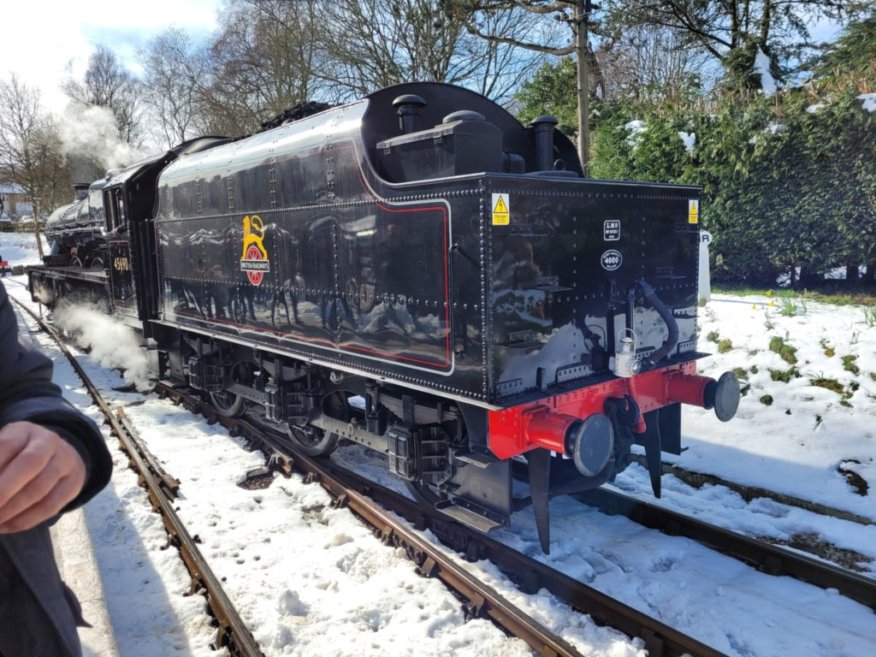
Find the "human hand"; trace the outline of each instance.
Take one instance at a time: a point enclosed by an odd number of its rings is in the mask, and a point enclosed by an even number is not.
[[[85,465],[77,450],[56,433],[42,426],[29,422],[13,422],[0,429],[0,534],[24,531],[56,515],[77,496],[84,486],[86,475]]]

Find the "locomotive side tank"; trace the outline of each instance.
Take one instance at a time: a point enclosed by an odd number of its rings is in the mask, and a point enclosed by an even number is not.
[[[628,464],[632,443],[644,444],[658,496],[660,450],[680,452],[680,402],[715,408],[722,421],[734,415],[740,394],[732,373],[717,381],[695,375],[699,193],[696,187],[585,180],[574,148],[546,116],[526,128],[503,109],[473,92],[443,84],[415,83],[382,90],[365,99],[175,161],[159,174],[155,223],[159,304],[153,324],[163,328],[166,370],[208,392],[221,413],[239,414],[247,402],[264,405],[268,419],[288,424],[291,437],[312,454],[329,453],[341,437],[386,453],[391,470],[410,482],[417,493],[457,519],[483,529],[505,524],[512,509],[510,458],[524,455],[542,545],[548,549],[547,499],[554,493],[593,488],[611,479]]]

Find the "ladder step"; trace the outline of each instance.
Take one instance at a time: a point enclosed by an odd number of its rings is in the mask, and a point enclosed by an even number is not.
[[[492,530],[503,526],[503,523],[492,519],[469,509],[449,501],[442,501],[435,505],[435,508],[442,513],[465,525],[482,532],[486,533]]]

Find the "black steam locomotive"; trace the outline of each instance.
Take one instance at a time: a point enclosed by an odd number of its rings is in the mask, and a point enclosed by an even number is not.
[[[444,84],[414,83],[381,90],[360,101],[320,112],[240,140],[202,138],[126,169],[102,182],[108,260],[103,280],[85,284],[100,287],[115,315],[138,328],[149,343],[157,374],[205,392],[220,413],[233,416],[256,404],[309,455],[329,454],[345,439],[387,455],[389,469],[445,514],[483,530],[506,524],[519,501],[512,500],[512,472],[526,471],[543,548],[548,549],[548,499],[553,494],[591,489],[613,479],[629,462],[632,443],[644,444],[658,495],[660,452],[680,452],[680,403],[715,409],[721,421],[733,417],[739,400],[738,382],[728,372],[717,381],[696,375],[696,334],[699,200],[697,187],[585,180],[574,147],[546,116],[525,128],[505,110],[473,92]],[[76,287],[55,267],[30,268],[33,297],[51,303]]]

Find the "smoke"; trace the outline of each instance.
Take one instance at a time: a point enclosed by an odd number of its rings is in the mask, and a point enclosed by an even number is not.
[[[54,309],[53,320],[55,326],[66,333],[81,348],[88,350],[90,357],[104,367],[122,370],[123,377],[141,391],[151,390],[152,385],[149,379],[148,362],[139,338],[133,329],[114,320],[96,307],[78,304],[61,303]]]
[[[143,157],[142,153],[121,139],[114,115],[109,108],[98,106],[87,106],[77,103],[69,103],[60,118],[59,135],[66,155],[76,161],[91,160],[100,164],[105,170],[124,167]],[[86,177],[82,180],[88,182],[104,173],[102,171],[98,176]]]

